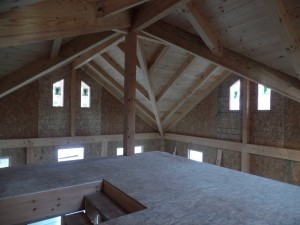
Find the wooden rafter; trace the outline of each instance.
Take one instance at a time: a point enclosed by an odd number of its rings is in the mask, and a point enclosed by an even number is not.
[[[204,99],[224,81],[231,73],[228,71],[224,71],[220,76],[219,78],[215,80],[212,84],[210,84],[208,88],[202,89],[204,90],[200,93],[202,94],[197,95],[197,101],[194,101],[192,105],[189,107],[185,109],[184,113],[183,113],[179,115],[173,120],[172,120],[166,128],[165,131],[167,132],[173,127],[182,119],[191,111]]]
[[[93,62],[91,62],[80,68],[86,72],[95,80],[109,92],[114,96],[120,101],[124,104],[124,88],[116,81],[109,75],[97,64]],[[138,115],[149,125],[154,129],[157,130],[157,128],[154,117],[152,112],[151,112],[141,103],[136,99],[135,103],[139,113]]]
[[[56,58],[59,54],[60,49],[62,45],[62,38],[57,38],[53,40],[53,42],[50,54],[50,59],[52,59]]]
[[[151,58],[149,65],[148,63],[149,73],[151,76],[153,72],[153,70],[162,58],[166,53],[168,51],[169,47],[167,46],[161,45],[163,46],[160,46],[158,50],[155,53],[152,59]]]
[[[131,24],[131,17],[129,12],[123,12],[109,17],[95,18],[95,6],[89,2],[85,1],[75,1],[69,0],[61,1],[45,0],[38,4],[34,4],[30,6],[8,12],[4,14],[0,15],[0,47],[14,46],[22,44],[26,44],[61,38],[69,37],[117,29],[128,28]]]
[[[266,5],[265,6],[266,10],[272,18],[274,22],[274,27],[279,33],[281,38],[286,44],[285,49],[290,53],[291,59],[291,63],[299,79],[300,79],[300,41],[298,40],[298,36],[291,22],[287,11],[282,1],[283,0],[266,0],[262,2]]]
[[[258,83],[262,84],[281,94],[298,102],[300,102],[300,84],[298,80],[291,77],[290,76],[249,58],[225,48],[224,47],[222,57],[212,54],[200,38],[190,33],[163,22],[158,22],[150,26],[144,30],[148,34],[164,40],[173,46],[176,46],[190,53],[201,57],[218,65],[222,66],[236,74]]]
[[[178,102],[174,103],[174,104],[168,112],[166,112],[162,119],[163,122],[163,126],[166,127],[166,125],[168,122],[168,121],[188,100],[189,99],[201,88],[206,81],[210,79],[210,77],[213,72],[213,71],[218,67],[214,65],[210,65],[205,71],[205,72],[200,74],[202,75],[193,83],[192,87],[188,88],[188,89],[181,98]]]
[[[125,72],[123,68],[111,57],[106,53],[104,53],[98,57],[102,58],[101,59],[105,61],[110,68],[111,68],[118,74],[124,78],[125,76]],[[137,89],[140,93],[140,94],[146,98],[146,100],[149,100],[148,95],[148,93],[146,89],[137,81],[136,84]]]
[[[17,0],[19,1],[13,0],[1,0],[0,9],[0,13],[9,12],[7,11],[18,9],[22,7],[28,6],[39,2],[43,1],[45,0]]]
[[[158,0],[153,0],[147,3],[146,3],[137,11],[135,15],[134,22],[131,28],[134,32],[135,31],[141,30],[154,23],[161,19],[169,14],[175,9],[190,1],[191,0],[162,0],[164,1]]]
[[[104,43],[94,48],[82,55],[74,61],[74,65],[75,69],[77,69],[79,68],[90,61],[98,54],[100,54],[104,52],[109,48],[112,46],[124,41],[124,36],[120,34],[119,34],[114,37],[108,40]]]
[[[130,8],[131,8],[149,1],[150,0],[100,0],[97,4],[96,16],[99,17],[108,16],[116,14],[129,9]]]
[[[48,55],[48,54],[42,57],[10,74],[0,79],[0,98],[32,82],[53,71],[73,61],[77,57],[100,45],[113,37],[118,34],[111,32],[104,32],[102,33],[92,34],[88,35],[80,36],[76,38],[62,46],[61,53],[59,56],[51,60]]]
[[[222,50],[223,48],[221,42],[217,36],[212,30],[210,26],[206,20],[199,11],[199,10],[196,6],[196,5],[195,1],[192,1],[183,6],[184,10],[188,19],[198,34],[202,39],[207,46],[213,53],[218,55],[222,55]]]
[[[146,58],[145,57],[145,53],[142,45],[138,40],[137,54],[141,69],[144,76],[144,78],[146,85],[149,97],[152,107],[155,118],[157,125],[159,131],[161,136],[163,137],[163,130],[159,113],[157,107],[156,101],[153,89],[153,86],[151,82],[149,72],[147,66]]]
[[[162,99],[165,94],[176,82],[179,78],[189,66],[193,60],[194,60],[195,56],[190,55],[183,63],[176,72],[175,75],[173,75],[166,85],[162,88],[158,94],[157,94],[156,99],[157,103],[160,99]]]
[[[120,43],[119,45],[116,46],[124,53],[125,56],[125,47],[124,43]],[[138,59],[137,60],[137,67],[140,68],[140,65]]]

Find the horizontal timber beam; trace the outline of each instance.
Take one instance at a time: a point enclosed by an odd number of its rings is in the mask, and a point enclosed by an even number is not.
[[[135,15],[134,22],[131,28],[134,32],[135,31],[141,30],[150,25],[158,21],[172,12],[173,10],[190,1],[191,0],[162,0],[164,1],[158,0],[153,0],[147,3],[146,3],[136,11]]]
[[[119,34],[116,33],[107,31],[107,32],[98,33],[80,36],[76,38],[62,46],[59,56],[53,59],[49,59],[48,54],[23,67],[14,72],[11,73],[0,79],[0,98],[1,98],[12,92],[17,90],[22,87],[32,82],[53,71],[71,62],[78,57],[92,49],[102,44],[108,40]]]
[[[230,150],[239,152],[243,152],[270,157],[289,160],[300,162],[300,150],[295,150],[283,148],[273,147],[260,145],[248,144],[244,144],[239,142],[235,142],[216,139],[207,138],[190,136],[175,134],[169,133],[165,133],[164,139],[169,140],[182,142],[216,148]]]
[[[98,143],[105,142],[122,141],[123,139],[123,134],[116,134],[112,135],[100,135],[92,136],[58,137],[40,138],[18,139],[14,139],[0,140],[0,149],[18,148],[33,147],[47,146],[70,145],[68,146],[81,144]],[[138,133],[135,135],[135,139],[138,140],[159,139],[160,137],[159,133]]]
[[[84,209],[83,204],[83,200],[85,195],[93,194],[94,193],[99,192],[101,188],[102,180],[99,181],[64,187],[41,192],[36,192],[29,194],[10,197],[1,199],[0,204],[0,224],[12,225],[15,224],[28,224],[29,222],[36,221],[65,214],[76,212]]]
[[[3,13],[11,10],[15,10],[19,8],[31,5],[45,0],[1,0],[0,9],[0,13]]]
[[[165,41],[169,43],[170,45],[178,47],[192,54],[203,58],[215,64],[220,65],[238,75],[255,82],[260,83],[285,96],[298,102],[300,102],[300,84],[299,80],[267,66],[263,64],[227,49],[223,48],[222,56],[212,54],[203,42],[201,38],[190,33],[163,22],[157,22],[143,30],[148,34]]]
[[[96,16],[99,17],[101,17],[113,15],[129,9],[130,8],[131,8],[149,1],[150,0],[99,0],[101,1],[97,2],[97,12]]]
[[[129,12],[122,12],[118,14],[107,17],[95,18],[96,7],[92,2],[84,1],[77,1],[67,0],[61,1],[45,0],[38,4],[34,4],[30,6],[8,12],[0,15],[0,48],[3,47],[14,46],[51,40],[58,38],[74,37],[75,36],[87,34],[126,28],[131,27],[131,16]]]

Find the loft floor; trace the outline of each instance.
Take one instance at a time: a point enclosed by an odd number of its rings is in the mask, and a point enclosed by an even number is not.
[[[9,201],[15,202],[24,197],[30,209],[34,196],[38,196],[49,201],[57,196],[47,191],[73,188],[70,193],[80,193],[80,185],[96,184],[104,179],[145,206],[146,209],[110,220],[104,224],[120,224],[124,225],[143,224],[225,224],[229,225],[238,224],[270,224],[300,225],[300,187],[287,184],[247,174],[203,163],[194,162],[187,159],[159,152],[151,152],[134,155],[130,157],[114,157],[53,164],[4,169],[0,171],[0,219],[4,217],[9,208],[13,209],[13,205],[5,204]],[[18,213],[25,213],[26,210]],[[58,201],[63,201],[63,197]],[[40,209],[37,208],[34,213]]]

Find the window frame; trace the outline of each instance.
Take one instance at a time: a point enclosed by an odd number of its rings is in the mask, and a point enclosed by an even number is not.
[[[67,147],[61,146],[59,147],[58,147],[56,152],[57,156],[57,162],[64,162],[77,160],[81,160],[85,159],[85,148],[82,146],[76,146],[72,147],[68,146]],[[68,150],[70,149],[83,149],[82,154],[82,158],[78,158],[69,160],[61,160],[59,157],[59,150]]]
[[[203,151],[192,149],[188,149],[188,159],[192,160],[197,162],[203,162],[203,157],[204,159],[203,155],[204,157]],[[200,153],[201,153],[201,161],[200,160],[192,159],[191,156],[191,152]]]
[[[80,107],[83,108],[90,108],[91,106],[91,87],[85,82],[81,80],[80,93]],[[84,89],[83,85],[87,86],[88,90],[88,106],[83,106],[83,101],[85,96],[83,96],[83,87]]]
[[[260,84],[258,84],[257,87],[257,110],[260,111],[270,111],[271,109],[271,104],[272,90],[264,85]],[[270,107],[266,108],[268,107],[259,107],[261,106],[267,103],[263,102],[264,104],[262,104],[262,102],[261,98],[267,98],[265,97],[260,95],[260,87],[263,88],[267,88],[270,92],[269,96],[268,97],[268,101],[267,105]]]
[[[10,156],[0,156],[0,160],[4,159],[8,159],[8,163],[9,162],[7,167],[0,167],[0,169],[5,168],[11,167],[12,166],[12,162],[11,161],[12,157]]]
[[[64,89],[65,83],[64,79],[61,79],[53,83],[52,84],[52,107],[59,108],[65,107],[64,106]],[[55,84],[60,83],[58,82],[62,82],[61,93],[61,99],[62,97],[61,102],[63,104],[59,105],[55,105]]]
[[[241,107],[241,81],[240,79],[238,80],[231,85],[229,89],[229,110],[232,111],[239,111]],[[233,106],[232,100],[233,102],[232,95],[232,89],[237,85],[239,86],[238,95],[238,108],[234,108],[235,104]]]

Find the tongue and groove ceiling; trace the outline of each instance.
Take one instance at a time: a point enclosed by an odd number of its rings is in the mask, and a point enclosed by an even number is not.
[[[73,67],[84,71],[118,99],[123,102],[124,88],[124,58],[125,54],[124,35],[130,29],[138,31],[136,106],[138,115],[154,128],[162,134],[166,132],[189,112],[232,73],[270,87],[274,90],[300,103],[300,83],[299,79],[300,65],[299,41],[300,37],[300,2],[296,0],[193,0],[146,0],[142,1],[130,0],[73,1],[69,0],[56,1],[50,0],[39,1],[21,0],[18,5],[15,1],[5,0],[0,10],[0,98],[64,65],[72,63]]]

